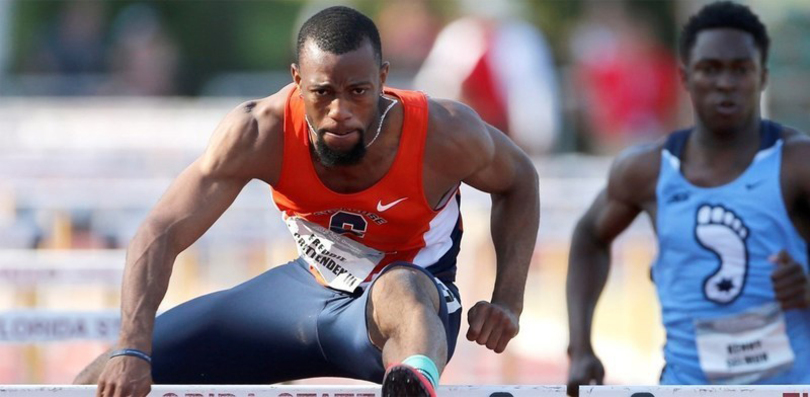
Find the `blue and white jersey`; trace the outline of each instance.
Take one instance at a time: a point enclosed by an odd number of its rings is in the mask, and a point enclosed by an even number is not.
[[[677,131],[670,136],[664,147],[656,190],[657,198],[657,227],[659,254],[652,268],[652,274],[662,307],[662,317],[667,337],[664,352],[666,365],[661,384],[782,384],[793,383],[810,384],[810,310],[781,310],[775,296],[770,276],[776,266],[767,259],[784,248],[807,271],[809,248],[792,224],[783,201],[780,182],[782,152],[781,125],[762,120],[761,147],[751,164],[738,178],[724,185],[706,188],[693,185],[680,172],[680,157],[691,130]]]

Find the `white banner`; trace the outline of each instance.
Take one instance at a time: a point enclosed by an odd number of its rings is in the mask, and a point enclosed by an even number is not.
[[[62,311],[18,310],[12,311],[0,312],[0,344],[7,343],[31,343],[52,342],[74,340],[100,340],[113,341],[117,338],[120,326],[120,312],[116,310],[86,312]]]
[[[767,386],[580,386],[580,396],[611,397],[666,397],[670,396],[679,397],[695,396],[728,397],[738,396],[755,397],[810,397],[810,385],[772,385]]]
[[[184,386],[155,385],[148,397],[380,397],[380,386],[374,385],[326,386],[291,385],[265,386]],[[438,397],[565,397],[565,386],[535,386],[531,385],[513,386],[467,386],[453,385],[451,386],[440,386],[437,391]],[[24,385],[0,386],[0,397],[95,397],[96,386]]]

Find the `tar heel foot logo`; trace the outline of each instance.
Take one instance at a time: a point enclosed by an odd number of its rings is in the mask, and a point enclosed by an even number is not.
[[[715,206],[705,204],[699,207],[696,216],[695,236],[699,244],[716,255],[720,262],[717,270],[705,279],[703,287],[706,298],[720,304],[728,304],[735,300],[741,293],[744,286],[748,265],[748,257],[746,243],[748,229],[742,219],[734,212],[719,205]]]
[[[377,211],[380,212],[384,212],[402,202],[403,201],[407,200],[408,197],[403,197],[387,204],[383,204],[382,200],[379,200],[377,204]]]

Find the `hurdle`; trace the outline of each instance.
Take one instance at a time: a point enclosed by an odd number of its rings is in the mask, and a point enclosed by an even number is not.
[[[340,386],[320,385],[165,385],[154,385],[147,397],[381,397],[380,385],[346,385]],[[810,385],[778,385],[776,386],[580,386],[580,396],[613,397],[686,397],[699,396],[722,397],[741,396],[752,397],[810,397]],[[442,385],[437,390],[437,396],[442,397],[566,397],[566,386],[557,385]],[[57,385],[0,385],[0,397],[95,397],[96,386]]]
[[[110,250],[26,250],[4,249],[0,251],[0,283],[21,288],[33,288],[44,285],[67,284],[79,285],[94,284],[117,286],[121,283],[125,258],[125,250],[120,249]]]
[[[22,344],[84,340],[89,340],[113,342],[117,339],[120,326],[120,314],[118,310],[93,311],[62,311],[27,309],[25,310],[0,311],[0,344]]]
[[[6,301],[11,305],[0,309],[0,347],[5,348],[15,344],[14,350],[21,353],[21,359],[13,365],[28,382],[41,382],[45,380],[44,350],[57,343],[79,341],[96,341],[102,343],[110,343],[116,339],[120,325],[120,314],[117,309],[95,310],[66,310],[65,306],[59,305],[60,309],[45,309],[43,303],[49,302],[45,293],[67,287],[70,292],[92,289],[107,307],[113,307],[118,299],[126,252],[122,249],[84,250],[50,249],[46,250],[0,249],[0,290],[14,292]],[[70,299],[66,294],[64,301]]]
[[[343,386],[305,385],[282,385],[260,386],[231,385],[213,386],[187,385],[182,386],[166,385],[154,385],[147,397],[377,397],[381,396],[380,385],[349,385]],[[442,397],[566,397],[566,386],[512,385],[507,386],[489,385],[476,386],[468,385],[447,385],[437,388],[437,395]],[[33,385],[0,385],[0,397],[95,397],[96,386]]]
[[[25,303],[12,309],[0,311],[0,344],[24,344],[78,340],[94,340],[110,342],[116,340],[120,324],[120,314],[119,309],[86,311],[78,310],[51,310],[38,308],[38,291],[47,286],[77,286],[98,285],[108,290],[107,299],[114,302],[123,276],[125,250],[27,250],[1,249],[0,254],[0,288],[11,288],[16,290],[17,299]]]

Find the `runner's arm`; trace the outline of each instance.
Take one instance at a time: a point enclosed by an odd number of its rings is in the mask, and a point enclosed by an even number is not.
[[[258,131],[256,120],[244,105],[231,112],[217,128],[205,153],[182,172],[147,216],[128,247],[122,290],[122,320],[118,348],[136,348],[151,354],[152,333],[156,311],[165,295],[175,258],[201,236],[221,215],[231,204],[244,186],[252,179],[250,167],[247,163],[255,149]]]
[[[486,159],[482,167],[463,181],[469,185],[490,194],[492,202],[491,223],[491,232],[496,254],[496,278],[491,303],[504,305],[519,317],[522,312],[525,286],[529,265],[534,251],[539,223],[539,209],[540,205],[538,175],[534,166],[528,156],[500,131],[489,125],[484,124],[485,134],[490,143],[479,153],[471,153],[470,156],[479,156]]]
[[[568,395],[577,396],[579,386],[593,383],[602,384],[604,376],[604,367],[593,351],[591,343],[591,328],[595,306],[606,283],[610,264],[610,246],[613,240],[630,225],[642,209],[644,204],[654,202],[657,167],[652,166],[657,159],[658,148],[641,147],[628,150],[616,159],[609,174],[607,188],[600,192],[590,207],[578,222],[574,231],[570,250],[566,290],[569,320],[570,343],[568,351],[571,360],[568,381]]]
[[[660,152],[663,141],[657,143],[637,146],[625,150],[614,161],[609,171],[607,187],[599,193],[589,208],[576,225],[573,235],[570,250],[566,291],[569,316],[570,338],[569,353],[574,356],[580,353],[592,353],[591,340],[591,324],[596,303],[606,282],[610,263],[610,246],[614,239],[628,227],[641,211],[648,207],[655,207],[655,191],[660,165]]]
[[[491,301],[478,302],[468,310],[469,329],[466,338],[499,353],[503,352],[509,342],[519,332],[519,317],[522,311],[526,278],[536,239],[539,220],[539,198],[537,173],[530,159],[501,132],[485,123],[472,109],[458,102],[446,100],[431,100],[431,131],[426,148],[428,179],[434,193],[443,193],[463,182],[477,189],[490,193],[492,202],[492,234],[496,252],[496,279]]]
[[[810,239],[810,163],[806,160],[810,155],[810,138],[798,131],[788,128],[785,134],[785,146],[783,150],[782,171],[780,175],[783,195],[787,199],[786,204],[793,223],[800,235],[806,240]],[[770,260],[776,265],[771,275],[772,282],[775,294],[783,310],[796,309],[805,309],[810,307],[810,277],[805,270],[807,264],[798,262],[788,254],[784,249],[777,253],[772,253]]]
[[[798,173],[801,186],[800,190],[799,209],[803,229],[802,236],[805,241],[810,241],[810,162],[805,160],[810,156],[810,140],[806,135],[802,141],[802,157],[804,161],[797,162],[800,164],[800,170]],[[810,274],[805,273],[804,298],[803,302],[799,306],[806,309],[810,308]],[[810,263],[806,263],[806,268],[810,268]]]
[[[595,306],[606,282],[610,265],[610,244],[621,232],[625,230],[640,212],[640,208],[611,196],[608,188],[600,192],[590,207],[578,222],[574,231],[570,249],[566,288],[569,322],[570,341],[569,354],[573,356],[583,353],[593,354],[591,343],[591,327]]]

